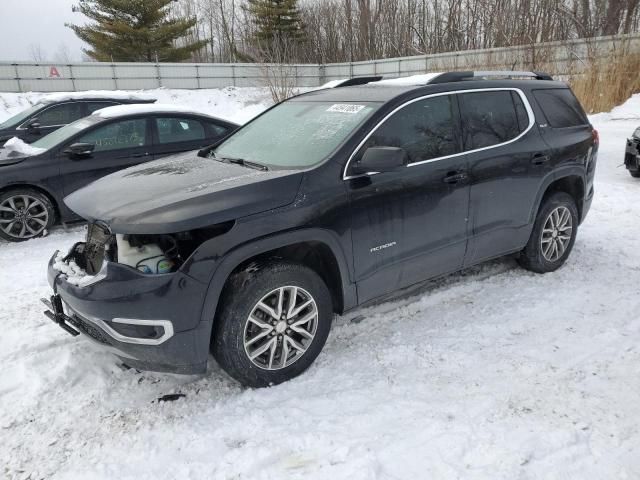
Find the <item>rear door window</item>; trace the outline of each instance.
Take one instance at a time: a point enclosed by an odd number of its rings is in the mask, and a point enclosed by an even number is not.
[[[452,99],[450,95],[443,95],[420,100],[407,105],[387,119],[367,140],[354,159],[355,161],[359,161],[367,148],[380,146],[391,147],[400,147],[407,151],[410,163],[433,159],[454,154],[460,151]]]
[[[82,106],[81,102],[75,102],[71,103],[65,103],[49,107],[37,114],[38,121],[42,127],[56,126],[60,126],[68,124],[83,117]]]
[[[160,144],[176,143],[206,139],[204,126],[198,120],[182,117],[159,117],[155,119],[158,133],[158,140]]]
[[[512,96],[512,91],[507,90],[503,91],[485,91],[460,94],[461,102],[461,116],[463,125],[465,150],[471,150],[493,146],[506,142],[515,138],[528,127],[528,115],[518,94]],[[517,104],[513,101],[515,97],[520,101],[519,113]]]
[[[231,129],[230,127],[218,124],[214,122],[210,122],[209,121],[208,126],[210,130],[210,135],[214,137],[221,137],[227,134]]]
[[[114,122],[98,128],[82,136],[75,141],[78,143],[89,143],[95,145],[95,152],[118,150],[143,146],[148,145],[146,138],[146,119],[141,118],[139,119],[123,120]]]
[[[87,115],[89,115],[98,110],[108,107],[112,106],[119,105],[119,104],[115,102],[104,101],[101,101],[97,102],[88,102],[87,105]]]
[[[588,120],[580,104],[569,88],[562,89],[554,89],[534,90],[533,93],[536,100],[542,109],[549,125],[555,128],[561,128],[588,125]]]

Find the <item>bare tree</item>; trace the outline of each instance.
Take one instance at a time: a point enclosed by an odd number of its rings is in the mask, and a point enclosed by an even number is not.
[[[35,63],[39,63],[47,61],[47,57],[45,52],[40,43],[34,44],[33,43],[29,45],[29,56]]]
[[[295,56],[288,61],[323,63],[366,60],[370,59],[517,45],[528,45],[547,41],[572,39],[640,31],[640,0],[299,0],[298,5],[305,28],[306,41],[296,45],[289,53]],[[194,30],[194,40],[205,39],[208,45],[194,60],[222,62],[256,61],[254,49],[255,26],[244,7],[247,0],[179,0],[175,7],[176,15],[190,15],[198,17],[198,28]]]
[[[59,45],[53,56],[53,60],[57,63],[68,64],[72,62],[73,60],[71,55],[70,50],[66,43],[62,42]]]

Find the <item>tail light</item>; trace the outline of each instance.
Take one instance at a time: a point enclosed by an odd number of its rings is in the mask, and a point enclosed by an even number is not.
[[[592,128],[592,137],[594,145],[594,146],[598,146],[599,144],[599,135],[598,131],[594,128],[593,130]]]

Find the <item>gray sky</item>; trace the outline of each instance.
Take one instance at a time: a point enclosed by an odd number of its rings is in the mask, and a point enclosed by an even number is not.
[[[0,61],[9,61],[13,60],[26,61],[33,60],[30,49],[30,45],[39,46],[46,59],[52,61],[60,57],[61,45],[66,45],[71,60],[80,61],[83,44],[75,35],[72,30],[64,26],[65,22],[84,24],[87,20],[82,15],[72,12],[70,7],[78,1],[74,0],[0,0]]]

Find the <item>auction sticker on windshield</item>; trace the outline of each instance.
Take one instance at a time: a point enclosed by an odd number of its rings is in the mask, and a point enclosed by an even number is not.
[[[330,112],[349,113],[354,114],[360,111],[366,107],[364,105],[350,104],[335,104],[330,107],[326,111]]]

